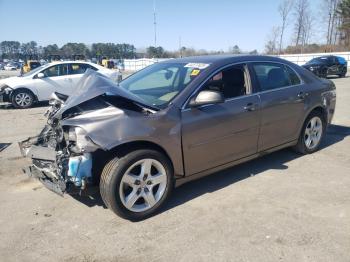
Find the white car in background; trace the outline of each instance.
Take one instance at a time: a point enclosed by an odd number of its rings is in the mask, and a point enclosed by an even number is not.
[[[14,64],[9,63],[4,66],[4,70],[8,71],[17,70],[17,66]]]
[[[7,78],[0,80],[0,102],[11,102],[15,108],[27,108],[32,106],[36,102],[49,100],[50,97],[53,92],[57,92],[68,96],[73,92],[76,85],[87,69],[92,69],[108,77],[113,81],[117,81],[120,73],[117,71],[105,68],[101,66],[89,62],[73,61],[61,61],[43,65],[21,76]]]

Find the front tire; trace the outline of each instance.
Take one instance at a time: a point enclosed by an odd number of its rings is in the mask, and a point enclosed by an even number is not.
[[[106,164],[102,172],[100,184],[100,192],[103,200],[107,207],[120,217],[134,221],[138,221],[151,216],[157,212],[170,195],[174,186],[173,179],[173,170],[169,159],[158,151],[145,149],[133,151],[120,158],[115,158]]]
[[[308,116],[305,121],[299,137],[297,145],[293,148],[298,152],[304,154],[310,154],[316,152],[319,148],[324,136],[326,129],[326,123],[322,114],[317,111],[313,111]]]
[[[11,96],[11,101],[12,105],[16,108],[23,109],[28,108],[32,106],[34,102],[34,95],[28,90],[22,89],[18,89],[20,90],[15,90]]]

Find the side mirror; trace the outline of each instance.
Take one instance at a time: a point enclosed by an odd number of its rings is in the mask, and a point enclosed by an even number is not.
[[[193,97],[189,103],[190,108],[191,107],[196,107],[209,104],[217,104],[222,103],[224,102],[224,98],[222,93],[218,91],[209,90],[205,90],[200,92],[199,92],[197,96],[194,99]]]
[[[38,73],[37,75],[37,79],[38,77],[40,79],[45,77],[46,76],[42,73]]]

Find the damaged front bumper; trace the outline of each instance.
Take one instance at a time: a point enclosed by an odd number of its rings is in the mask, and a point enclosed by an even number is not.
[[[62,196],[66,191],[67,187],[65,183],[61,180],[55,180],[51,178],[47,172],[33,165],[23,168],[23,172],[30,177],[32,177],[38,179],[45,187],[54,192]]]
[[[50,190],[62,196],[65,192],[70,194],[79,192],[85,189],[92,179],[92,157],[90,153],[81,153],[83,154],[73,156],[63,151],[58,151],[54,148],[49,146],[44,146],[38,145],[40,140],[40,136],[36,137],[33,137],[19,143],[21,153],[24,157],[28,157],[32,159],[32,165],[23,169],[23,172],[29,176],[37,179]]]

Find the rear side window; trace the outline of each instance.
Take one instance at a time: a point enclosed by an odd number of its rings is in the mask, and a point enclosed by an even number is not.
[[[272,63],[254,63],[253,68],[257,78],[258,83],[259,83],[261,91],[266,91],[289,86],[297,85],[301,83],[301,81],[297,74],[289,67],[282,64]]]
[[[94,67],[87,64],[77,63],[75,64],[71,64],[70,74],[72,75],[73,74],[81,74],[86,73],[84,72],[88,69],[92,69],[96,71],[97,69]]]

